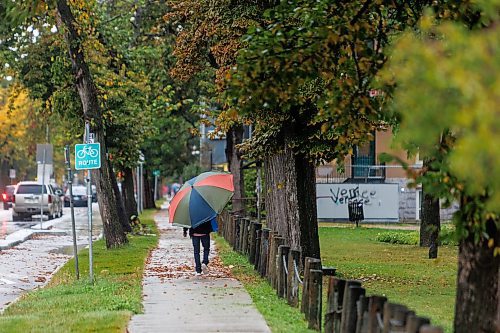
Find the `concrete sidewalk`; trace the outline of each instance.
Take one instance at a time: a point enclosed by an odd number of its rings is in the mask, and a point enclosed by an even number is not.
[[[127,330],[132,333],[177,332],[271,332],[261,314],[257,311],[250,297],[240,282],[230,276],[230,270],[223,266],[216,254],[213,241],[211,246],[210,271],[209,275],[195,276],[192,244],[190,238],[182,236],[182,228],[172,227],[168,221],[168,210],[163,210],[155,216],[161,235],[158,248],[153,251],[147,263],[143,280],[144,308],[144,313],[132,317]]]

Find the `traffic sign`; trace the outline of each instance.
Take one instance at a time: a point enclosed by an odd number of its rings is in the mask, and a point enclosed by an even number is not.
[[[154,176],[160,176],[160,170],[154,170],[153,173]]]
[[[75,144],[75,170],[92,169],[98,169],[101,167],[100,150],[100,143],[91,143],[87,144]]]

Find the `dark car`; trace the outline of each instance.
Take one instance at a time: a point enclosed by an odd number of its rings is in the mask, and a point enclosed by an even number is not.
[[[77,185],[72,187],[73,197],[73,203],[75,207],[86,207],[88,202],[87,193],[87,189],[85,186]],[[68,188],[64,197],[64,206],[69,208],[70,204],[70,197],[69,190]]]
[[[7,185],[4,189],[1,194],[1,198],[3,203],[3,208],[4,210],[8,210],[12,205],[13,194],[15,190],[15,185]]]

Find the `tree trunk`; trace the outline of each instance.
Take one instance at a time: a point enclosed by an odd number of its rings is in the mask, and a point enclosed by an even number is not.
[[[137,203],[135,197],[134,186],[133,175],[133,171],[130,167],[124,168],[124,180],[122,184],[122,192],[124,203],[126,213],[129,220],[132,215],[138,216],[137,207]]]
[[[229,171],[233,174],[234,193],[232,200],[232,209],[240,215],[245,215],[245,204],[244,197],[245,199],[244,183],[243,162],[241,155],[235,145],[241,144],[243,140],[244,128],[240,123],[231,127],[227,134],[226,145],[226,155],[229,167]]]
[[[489,333],[500,332],[500,286],[499,282],[500,270],[500,255],[494,256],[493,248],[488,247],[488,241],[483,236],[477,245],[475,244],[473,235],[470,229],[471,234],[468,237],[462,240],[459,246],[457,286],[457,291],[455,309],[454,333],[467,333],[471,332],[484,333]],[[500,231],[496,226],[494,221],[487,221],[487,233],[495,240],[495,244],[499,244],[500,240]],[[466,224],[467,220],[462,222]]]
[[[438,246],[438,238],[440,230],[440,209],[439,200],[426,193],[424,186],[423,191],[422,217],[420,229],[420,246],[425,248],[425,246],[429,247],[429,258],[437,258]]]
[[[95,172],[99,205],[107,248],[117,247],[128,242],[120,221],[120,217],[112,181],[113,173],[106,157],[106,145],[105,134],[98,102],[97,91],[84,56],[81,39],[75,27],[75,19],[66,1],[64,0],[57,0],[58,20],[58,26],[65,31],[64,35],[68,46],[70,58],[75,76],[75,82],[82,104],[84,116],[86,121],[90,121],[94,130],[97,142],[101,142],[101,168]]]
[[[116,177],[116,175],[113,171],[111,175],[111,180],[115,198],[116,198],[116,203],[118,210],[119,220],[121,224],[124,231],[127,232],[131,232],[132,230],[129,217],[126,212],[123,199],[122,198],[118,185]],[[109,165],[111,170],[113,170],[112,165],[112,164],[109,160]]]
[[[283,151],[265,159],[264,165],[266,184],[266,199],[267,221],[269,228],[276,231],[285,238],[292,249],[301,249],[303,258],[307,257],[320,258],[320,250],[318,233],[316,203],[315,171],[314,166],[307,158],[295,154],[292,149],[286,146]]]
[[[420,230],[420,247],[429,247],[429,259],[437,258],[438,248],[438,240],[440,229],[440,208],[439,199],[436,199],[426,191],[426,185],[422,189],[423,198],[422,207],[422,214]],[[430,168],[430,159],[424,159],[424,168]]]
[[[154,199],[154,185],[149,173],[147,169],[144,169],[144,180],[143,178],[144,184],[144,209],[151,209],[156,208],[155,202]]]

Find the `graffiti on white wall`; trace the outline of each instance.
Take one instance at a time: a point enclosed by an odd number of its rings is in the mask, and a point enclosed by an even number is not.
[[[375,189],[366,189],[360,190],[359,185],[355,185],[355,187],[351,188],[343,188],[337,187],[336,190],[334,188],[330,188],[331,198],[334,204],[340,205],[344,204],[348,204],[349,202],[360,203],[364,205],[371,205],[376,199],[376,195],[377,193]]]
[[[317,211],[319,219],[348,219],[348,202],[363,203],[364,215],[366,220],[398,220],[399,216],[398,212],[399,208],[399,186],[395,184],[316,184],[317,194]]]

